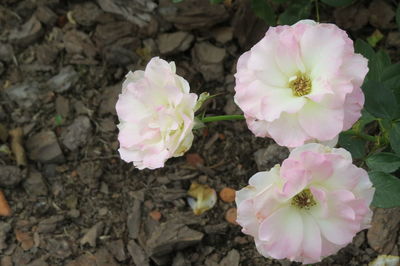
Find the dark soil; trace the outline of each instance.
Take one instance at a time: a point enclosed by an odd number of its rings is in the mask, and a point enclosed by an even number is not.
[[[198,131],[193,146],[189,152],[204,158],[204,163],[195,167],[187,162],[185,156],[169,160],[163,169],[139,171],[119,158],[116,125],[118,121],[114,108],[124,75],[130,70],[143,69],[150,57],[157,56],[175,62],[179,73],[189,81],[193,92],[200,93],[205,91],[222,94],[208,103],[205,110],[208,115],[241,113],[232,101],[234,82],[235,64],[239,55],[260,39],[267,29],[264,22],[255,17],[249,6],[249,1],[233,1],[232,5],[210,5],[207,0],[187,0],[177,5],[168,0],[153,1],[147,0],[100,0],[91,2],[58,0],[2,0],[0,7],[0,185],[12,210],[12,216],[0,218],[0,265],[176,265],[298,265],[287,261],[277,261],[264,258],[257,252],[251,238],[241,233],[239,226],[227,222],[224,217],[227,210],[236,205],[219,200],[214,208],[196,217],[187,203],[187,192],[192,182],[206,184],[218,191],[225,187],[241,189],[253,174],[281,162],[287,151],[277,148],[267,159],[257,156],[274,141],[254,137],[243,121],[219,123]],[[386,36],[378,45],[389,50],[393,60],[399,59],[400,35],[393,20],[375,19],[375,14],[390,16],[395,9],[390,1],[374,1],[374,7],[370,1],[357,1],[358,3],[345,9],[336,10],[321,5],[321,20],[338,24],[346,29],[353,38],[369,36],[377,28]],[[368,244],[366,232],[360,232],[352,243],[335,255],[326,259],[317,265],[367,265],[377,254]],[[23,129],[23,145],[27,158],[27,164],[17,159],[24,151],[14,149],[8,131],[17,128]],[[155,211],[161,213],[160,221],[148,214]],[[170,35],[183,30],[181,35]]]

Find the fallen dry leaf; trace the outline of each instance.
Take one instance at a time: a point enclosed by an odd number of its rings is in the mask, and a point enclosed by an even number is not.
[[[17,241],[21,243],[21,248],[26,251],[27,250],[31,249],[34,245],[34,241],[31,233],[29,232],[25,232],[17,229],[16,231],[15,229],[15,234]]]
[[[399,256],[387,255],[379,255],[376,259],[369,263],[369,266],[396,266],[400,265],[400,258]]]
[[[11,149],[14,154],[15,158],[16,161],[18,166],[26,166],[27,164],[26,156],[25,151],[22,144],[23,132],[22,128],[19,127],[9,131],[9,133],[11,137]]]
[[[11,210],[5,197],[3,191],[0,190],[0,216],[10,216],[11,214]]]
[[[206,211],[210,209],[215,205],[217,198],[215,190],[206,185],[199,184],[195,182],[193,182],[190,187],[189,192],[188,190],[188,195],[192,197],[193,198],[188,198],[188,202],[191,207],[192,208],[195,215],[200,215]]]
[[[186,160],[188,164],[194,167],[196,167],[200,165],[204,165],[204,160],[199,154],[195,153],[189,153],[187,154],[186,155]]]

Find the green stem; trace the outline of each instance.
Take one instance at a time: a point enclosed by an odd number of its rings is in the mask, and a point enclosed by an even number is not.
[[[241,120],[245,119],[243,115],[223,115],[219,116],[214,116],[204,117],[201,119],[200,119],[202,123],[215,122],[219,121],[234,120]]]
[[[378,142],[379,138],[379,137],[369,135],[361,132],[357,132],[354,130],[350,129],[350,130],[343,132],[344,134],[349,135],[353,135],[359,137],[368,141],[375,142],[373,143]]]
[[[319,9],[319,7],[318,0],[315,0],[316,15],[317,22],[320,22]]]

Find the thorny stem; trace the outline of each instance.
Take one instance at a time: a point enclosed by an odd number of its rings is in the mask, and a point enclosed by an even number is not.
[[[220,116],[214,116],[204,117],[201,119],[199,120],[204,123],[220,121],[233,120],[241,120],[245,119],[243,115],[222,115]]]

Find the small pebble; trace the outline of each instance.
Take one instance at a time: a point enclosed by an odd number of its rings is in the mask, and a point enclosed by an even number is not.
[[[220,195],[221,200],[227,203],[231,203],[235,201],[235,199],[236,191],[234,189],[227,187],[225,188],[223,188],[219,193],[219,197]]]
[[[151,211],[149,214],[149,215],[153,220],[158,221],[161,219],[162,215],[160,212],[155,210],[156,211]]]
[[[237,225],[236,218],[237,220],[237,209],[235,208],[230,208],[230,210],[229,208],[225,214],[225,220],[230,223],[233,224]]]

